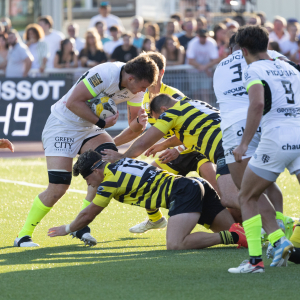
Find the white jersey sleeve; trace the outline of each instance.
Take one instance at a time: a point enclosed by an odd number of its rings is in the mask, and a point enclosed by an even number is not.
[[[128,105],[133,106],[138,106],[138,107],[142,106],[143,102],[144,94],[146,93],[142,92],[138,92],[140,93],[135,94],[133,98],[128,101],[127,102]]]

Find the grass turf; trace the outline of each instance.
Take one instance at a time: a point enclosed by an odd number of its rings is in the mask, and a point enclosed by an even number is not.
[[[37,227],[34,234],[34,240],[40,244],[41,248],[25,249],[12,247],[13,241],[25,220],[34,197],[44,189],[0,182],[1,205],[0,210],[1,237],[0,250],[0,299],[84,299],[88,298],[109,299],[251,299],[296,299],[299,295],[298,279],[299,273],[298,266],[290,263],[288,268],[269,268],[270,261],[264,256],[266,270],[265,274],[244,274],[234,275],[227,272],[228,267],[238,266],[248,255],[247,250],[228,246],[188,251],[165,251],[165,230],[148,232],[142,235],[133,235],[127,230],[147,217],[143,209],[126,205],[113,201],[93,223],[91,227],[93,236],[97,238],[98,245],[91,248],[84,247],[79,240],[68,237],[48,238],[47,231],[50,227],[68,223],[74,219],[80,209],[84,195],[72,192],[67,193]],[[48,180],[45,159],[0,159],[0,178],[46,185]],[[290,177],[286,171],[278,180],[284,196],[284,213],[297,218],[299,211],[299,187],[295,177]],[[85,191],[85,182],[80,178],[74,178],[71,188]],[[196,230],[205,230],[198,224]],[[167,210],[162,211],[167,217]]]

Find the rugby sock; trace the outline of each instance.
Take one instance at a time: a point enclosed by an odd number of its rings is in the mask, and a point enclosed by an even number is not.
[[[86,208],[91,202],[87,201],[89,200],[84,199],[83,202],[81,209],[82,210]]]
[[[284,217],[283,213],[282,213],[278,211],[276,211],[276,219],[281,220],[284,222],[285,221],[285,217]]]
[[[245,232],[248,244],[249,252],[250,257],[259,257],[262,255],[261,236],[261,232],[262,224],[261,215],[259,214],[243,222],[243,225]]]
[[[293,244],[295,247],[300,248],[300,222],[298,222],[290,239],[290,240]]]
[[[51,207],[47,207],[43,204],[39,198],[39,196],[36,196],[34,200],[24,225],[19,234],[18,233],[18,238],[28,235],[31,237],[35,228],[49,211],[53,208]]]
[[[233,244],[237,244],[239,237],[237,233],[235,232],[230,232],[227,230],[219,232],[219,233],[221,240],[221,244],[226,244],[224,245]]]
[[[161,219],[163,216],[160,210],[161,209],[157,209],[154,211],[148,211],[147,209],[147,212],[149,219],[151,222],[155,222]]]
[[[274,247],[275,242],[276,242],[281,238],[285,236],[282,230],[280,229],[277,230],[268,235],[268,238],[273,247]]]

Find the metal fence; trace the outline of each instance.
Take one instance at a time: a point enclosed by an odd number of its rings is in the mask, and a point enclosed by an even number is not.
[[[208,74],[204,72],[200,72],[191,66],[189,65],[181,65],[179,66],[171,66],[166,68],[165,74],[163,80],[164,83],[180,90],[184,94],[189,97],[196,100],[202,100],[207,102],[213,106],[217,107],[215,95],[213,90],[212,79],[213,74]],[[76,69],[48,69],[45,73],[41,74],[36,70],[31,70],[29,74],[30,77],[45,78],[51,77],[52,78],[59,78],[63,74],[67,79],[67,91],[71,88],[83,73],[89,69],[83,68],[78,68]],[[118,122],[113,128],[113,130],[122,130],[128,126],[127,111],[127,104],[125,103],[118,104],[118,109],[120,114]],[[4,76],[3,72],[1,76]]]

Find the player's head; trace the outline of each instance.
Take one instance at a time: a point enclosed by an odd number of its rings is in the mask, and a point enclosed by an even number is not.
[[[106,164],[107,163],[102,160],[102,155],[97,152],[90,149],[90,150],[87,151],[81,154],[76,162],[73,167],[73,175],[77,177],[80,173],[87,182],[87,184],[93,186],[91,187],[96,187],[100,185],[103,180],[104,176],[103,174],[103,170]]]
[[[147,55],[140,55],[135,58],[131,60],[126,63],[124,69],[127,74],[126,87],[134,94],[141,92],[145,92],[148,87],[152,85],[156,84],[157,80],[158,80],[159,70],[155,62]]]
[[[236,39],[235,41],[237,33],[234,33],[230,38],[229,43],[229,47],[231,55],[234,51],[241,49],[240,48],[238,44],[237,46]]]
[[[167,94],[159,94],[159,95],[153,98],[150,104],[150,113],[153,118],[158,119],[160,115],[173,106],[176,102],[176,100],[169,95]]]
[[[166,65],[166,60],[165,56],[158,52],[150,51],[148,52],[144,52],[140,55],[148,55],[156,64],[159,70],[159,73],[158,80],[159,78],[158,82],[163,76],[165,71]]]
[[[247,61],[247,57],[254,56],[255,56],[260,53],[265,53],[267,50],[269,39],[269,34],[267,30],[261,26],[257,25],[253,26],[246,26],[239,28],[237,33],[236,36],[236,43],[239,45],[243,52],[243,55]]]

